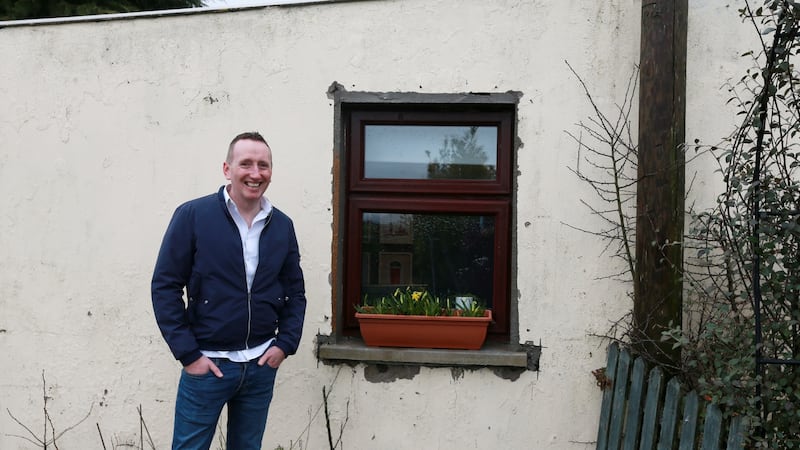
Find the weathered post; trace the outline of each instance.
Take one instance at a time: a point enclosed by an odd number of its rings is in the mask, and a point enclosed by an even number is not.
[[[681,271],[685,186],[684,163],[686,68],[688,1],[684,0],[644,0],[642,5],[640,75],[639,128],[636,240],[636,278],[634,282],[634,337],[639,351],[667,365],[677,360],[675,352],[660,342],[661,331],[671,323],[680,325],[682,310],[682,292]]]

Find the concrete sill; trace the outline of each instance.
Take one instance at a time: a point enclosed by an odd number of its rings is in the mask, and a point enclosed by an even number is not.
[[[506,344],[486,343],[481,350],[410,349],[402,348],[390,348],[368,347],[358,338],[349,338],[335,343],[327,342],[327,336],[319,335],[317,342],[317,358],[326,363],[354,363],[401,365],[414,365],[456,367],[462,366],[473,367],[520,368],[532,370],[538,370],[538,364],[541,347],[528,344],[515,346]]]

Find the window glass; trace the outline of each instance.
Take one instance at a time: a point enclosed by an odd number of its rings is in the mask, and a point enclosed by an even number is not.
[[[495,217],[486,215],[383,213],[374,212],[362,212],[361,256],[362,270],[361,296],[375,297],[389,294],[398,288],[411,287],[416,290],[426,289],[436,296],[452,298],[469,294],[478,298],[488,307],[492,307],[495,225]]]
[[[400,125],[364,125],[364,177],[368,179],[372,178],[395,179],[451,179],[474,180],[495,180],[497,172],[497,127],[493,126]]]

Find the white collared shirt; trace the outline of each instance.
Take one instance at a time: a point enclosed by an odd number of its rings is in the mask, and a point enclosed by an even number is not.
[[[248,293],[251,289],[259,259],[259,248],[260,236],[265,227],[272,208],[271,203],[264,197],[260,198],[261,207],[250,227],[239,212],[237,206],[230,196],[226,187],[223,191],[224,198],[228,209],[238,229],[242,243]],[[247,348],[235,351],[214,351],[200,350],[206,357],[225,358],[235,362],[246,362],[262,355],[275,339],[272,339],[254,348]]]
[[[252,221],[252,226],[249,226],[239,212],[236,205],[230,196],[226,188],[223,192],[228,210],[237,226],[242,243],[247,282],[248,292],[251,288],[254,277],[259,260],[259,242],[261,233],[266,225],[266,221],[272,209],[271,203],[264,197],[260,198],[261,208]]]

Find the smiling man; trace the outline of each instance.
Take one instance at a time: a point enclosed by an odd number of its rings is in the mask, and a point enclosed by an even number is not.
[[[229,182],[216,193],[184,203],[176,209],[163,239],[152,279],[152,301],[158,326],[172,353],[183,365],[175,407],[173,449],[209,449],[222,408],[228,406],[227,448],[231,450],[260,449],[278,368],[286,357],[296,352],[302,332],[306,300],[297,240],[291,219],[263,197],[272,177],[272,152],[264,138],[256,131],[237,135],[229,145],[222,172]]]

